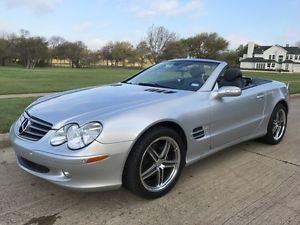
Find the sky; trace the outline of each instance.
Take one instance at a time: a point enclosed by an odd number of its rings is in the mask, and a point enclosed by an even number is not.
[[[82,40],[91,49],[97,50],[109,41],[129,41],[135,44],[144,39],[150,26],[164,26],[168,29],[177,33],[179,37],[184,38],[192,36],[202,32],[216,32],[230,42],[230,48],[234,50],[238,45],[253,41],[258,44],[267,45],[278,44],[283,45],[288,44],[293,45],[300,40],[300,0],[179,0],[85,0],[0,0],[0,34],[13,32],[18,33],[20,29],[30,30],[31,35],[40,35],[48,38],[52,36],[60,36],[70,41]]]

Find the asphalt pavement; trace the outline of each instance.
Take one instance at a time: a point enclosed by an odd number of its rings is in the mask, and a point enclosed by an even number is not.
[[[156,200],[147,200],[136,196],[124,189],[109,192],[83,193],[66,190],[24,172],[16,165],[14,153],[11,148],[6,145],[0,146],[0,224],[36,224],[40,225],[63,224],[168,224],[206,224],[210,225],[217,224],[260,224],[264,225],[287,224],[300,224],[300,98],[294,98],[291,102],[287,133],[283,141],[279,145],[273,146],[266,145],[256,141],[251,141],[226,149],[195,164],[184,169],[183,173],[177,185],[168,195]]]

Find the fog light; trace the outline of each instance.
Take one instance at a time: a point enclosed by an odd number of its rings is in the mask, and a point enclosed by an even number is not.
[[[65,177],[66,176],[68,178],[72,177],[71,176],[70,172],[62,170],[62,171]]]

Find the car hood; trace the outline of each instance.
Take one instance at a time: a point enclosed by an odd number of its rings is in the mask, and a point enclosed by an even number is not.
[[[114,85],[109,85],[76,90],[58,93],[41,98],[28,107],[26,111],[31,115],[38,118],[53,124],[55,129],[56,129],[65,124],[72,122],[83,123],[94,120],[100,120],[109,114],[120,113],[125,110],[140,107],[144,105],[152,104],[168,100],[190,93],[189,91],[184,91],[156,88],[126,84],[112,84]],[[161,90],[165,92],[158,92]]]

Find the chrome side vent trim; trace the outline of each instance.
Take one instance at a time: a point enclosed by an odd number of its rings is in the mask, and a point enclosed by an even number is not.
[[[159,93],[168,94],[176,93],[176,91],[167,90],[155,88],[147,88],[149,89],[145,89],[144,91],[153,92]]]
[[[115,84],[111,84],[108,86],[122,86],[124,84],[118,83],[113,83]]]
[[[193,138],[197,140],[204,137],[205,135],[205,133],[203,127],[198,127],[194,129],[193,130],[192,134]]]

